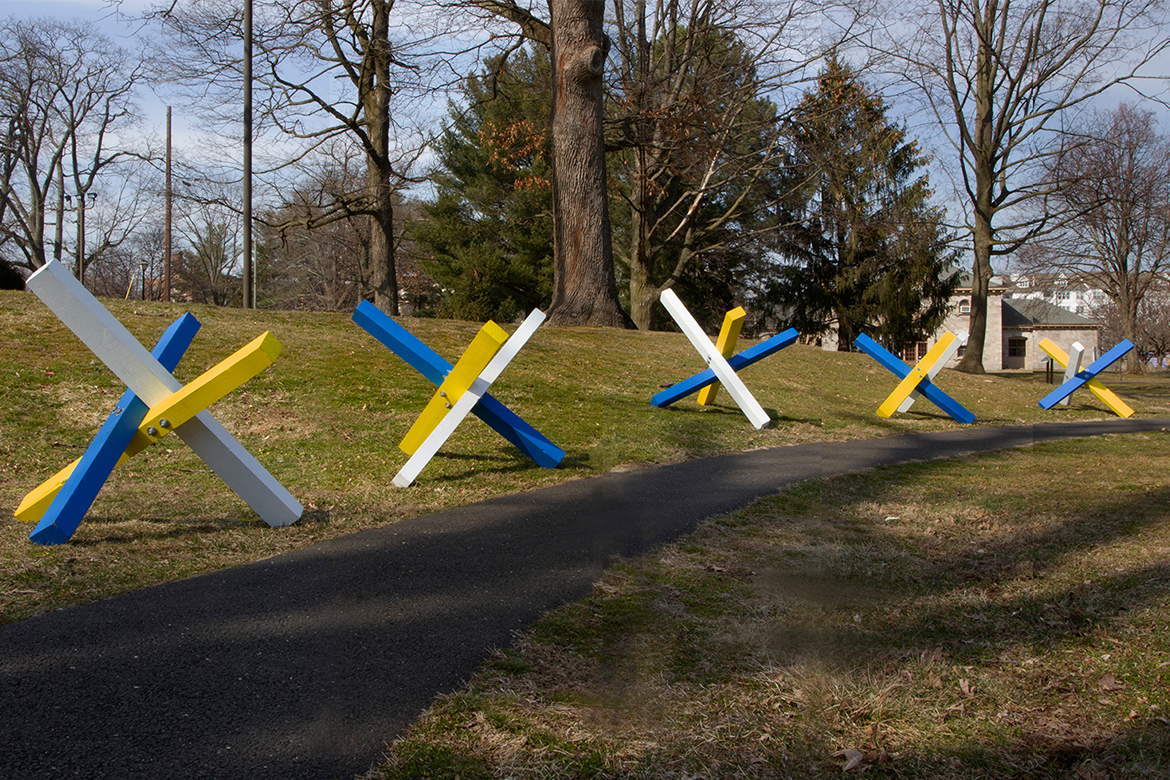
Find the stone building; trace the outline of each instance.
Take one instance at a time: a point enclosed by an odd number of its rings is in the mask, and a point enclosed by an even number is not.
[[[1006,277],[993,277],[989,290],[987,324],[982,363],[986,371],[1019,370],[1043,370],[1047,356],[1040,348],[1039,343],[1047,337],[1067,353],[1074,342],[1080,342],[1085,348],[1084,363],[1090,362],[1100,355],[1099,335],[1103,325],[1040,298],[1024,298],[1008,297],[1016,288]],[[960,335],[968,331],[971,302],[970,276],[965,273],[952,299],[951,312],[938,332],[929,339],[911,347],[902,354],[903,360],[912,365],[928,352],[946,330]],[[837,343],[834,332],[819,339],[823,349],[836,351]],[[955,367],[966,352],[964,346],[951,361],[949,367]]]

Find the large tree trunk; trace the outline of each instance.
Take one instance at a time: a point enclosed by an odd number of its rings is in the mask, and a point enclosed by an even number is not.
[[[977,374],[985,374],[984,361],[984,348],[987,332],[988,307],[990,284],[992,269],[990,261],[992,244],[992,234],[990,222],[977,210],[974,227],[973,246],[975,259],[973,263],[971,283],[971,305],[969,319],[969,334],[965,354],[956,369],[963,372]]]
[[[660,290],[655,281],[654,260],[650,255],[649,236],[651,217],[648,212],[652,205],[645,186],[647,173],[645,159],[647,152],[638,148],[635,155],[634,181],[630,191],[631,215],[629,259],[629,293],[630,315],[636,327],[641,330],[651,330],[654,325],[654,312],[658,302]]]
[[[554,260],[554,291],[549,313],[549,324],[629,327],[634,325],[618,303],[607,200],[602,118],[603,106],[602,76],[608,43],[602,29],[604,0],[549,0],[552,34],[553,92],[552,136],[555,253]]]
[[[993,212],[993,190],[995,183],[995,172],[992,150],[996,148],[993,123],[995,59],[988,40],[981,44],[976,81],[976,112],[971,150],[975,181],[973,233],[973,260],[968,340],[964,356],[956,368],[965,373],[984,374],[983,356],[987,330],[989,289],[992,272],[991,259],[994,243]]]
[[[365,274],[367,282],[374,291],[374,305],[386,314],[395,315],[399,314],[393,230],[393,190],[389,151],[390,47],[388,40],[388,20],[391,3],[378,0],[372,4],[373,15],[370,33],[371,82],[363,95],[364,111],[369,147],[367,151],[367,183],[371,212],[369,249]]]
[[[1138,310],[1139,304],[1139,297],[1131,287],[1129,275],[1125,274],[1121,287],[1121,295],[1117,301],[1121,324],[1122,338],[1128,340],[1135,345],[1139,344]],[[1141,374],[1144,370],[1143,361],[1136,349],[1126,355],[1125,362],[1127,372],[1133,374]],[[1107,349],[1113,345],[1106,345]]]
[[[373,214],[370,223],[369,245],[365,273],[366,279],[374,294],[374,304],[386,314],[395,315],[399,314],[398,289],[396,278],[396,266],[394,253],[392,189],[389,182],[389,167],[371,159],[368,166],[369,189]]]

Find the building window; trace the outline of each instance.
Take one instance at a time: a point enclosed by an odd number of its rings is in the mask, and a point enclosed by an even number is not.
[[[901,356],[906,363],[913,365],[920,361],[926,354],[928,350],[926,342],[918,342],[904,349]]]
[[[1008,343],[1008,357],[1026,358],[1027,354],[1027,338],[1009,338]]]
[[[965,299],[959,301],[959,314],[969,314],[971,310],[970,302]]]

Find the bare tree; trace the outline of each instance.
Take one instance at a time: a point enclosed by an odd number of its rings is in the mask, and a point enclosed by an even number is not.
[[[1120,337],[1140,342],[1139,312],[1146,294],[1161,285],[1161,276],[1170,264],[1170,139],[1158,132],[1154,113],[1125,102],[1112,112],[1094,112],[1066,147],[1048,161],[1050,194],[1044,203],[1067,217],[1058,229],[1023,256],[1028,270],[1059,270],[1105,292],[1115,306],[1119,319]],[[1132,361],[1131,366],[1140,367],[1141,361]]]
[[[305,223],[309,227],[335,220],[356,218],[367,226],[369,250],[363,275],[380,310],[398,313],[393,207],[394,195],[420,151],[418,145],[402,144],[403,137],[418,137],[400,120],[411,113],[401,105],[412,90],[423,91],[427,85],[425,56],[429,38],[416,31],[395,0],[273,0],[257,5],[253,31],[257,101],[256,133],[275,130],[268,172],[296,175],[300,164],[343,139],[359,147],[364,160],[364,177]],[[238,2],[231,0],[164,0],[150,13],[166,32],[167,57],[175,66],[168,75],[184,83],[216,121],[239,126],[236,112],[242,87],[242,18]]]
[[[1132,337],[1125,336],[1120,308],[1114,300],[1107,300],[1092,309],[1091,316],[1103,326],[1100,335],[1103,344],[1109,346],[1119,343],[1123,338],[1129,338],[1135,345],[1134,351],[1128,354],[1123,362],[1129,373],[1143,373],[1146,367],[1151,365],[1163,368],[1170,368],[1170,284],[1164,277],[1151,285],[1139,304],[1136,330]]]
[[[619,191],[630,211],[629,242],[620,254],[629,266],[631,316],[640,329],[652,328],[660,291],[677,283],[700,255],[718,250],[735,237],[763,226],[758,215],[775,211],[775,176],[782,163],[782,124],[776,107],[769,99],[802,80],[828,44],[812,37],[820,21],[815,4],[766,0],[665,0],[651,4],[642,0],[615,0],[613,29],[617,63],[611,103],[616,107],[608,146],[620,152]]]
[[[1159,285],[1144,296],[1139,307],[1139,339],[1137,343],[1140,354],[1145,364],[1151,364],[1161,368],[1169,367],[1166,359],[1170,358],[1170,292],[1164,278]]]
[[[119,164],[144,158],[147,152],[129,150],[118,134],[136,121],[133,92],[146,76],[142,59],[114,45],[111,41],[83,24],[42,18],[30,20],[10,19],[0,24],[0,130],[5,136],[0,141],[0,241],[18,246],[25,268],[34,269],[46,263],[46,229],[54,208],[56,212],[55,255],[60,258],[64,247],[63,222],[66,198],[76,204],[79,245],[85,241],[84,212],[106,176]],[[111,230],[102,237],[99,252],[125,239],[126,231]],[[85,262],[94,253],[78,249],[79,275],[84,276]]]
[[[325,165],[314,175],[303,179],[298,187],[287,195],[287,203],[278,211],[264,218],[263,226],[265,265],[271,270],[263,288],[268,298],[281,308],[338,311],[356,306],[364,285],[363,270],[368,267],[370,233],[364,220],[358,217],[345,220],[321,220],[322,216],[338,201],[338,194],[353,190],[354,179],[361,178],[360,166],[353,165],[354,160],[341,157],[336,165]]]
[[[1020,209],[1030,200],[1046,193],[1042,162],[1059,151],[1058,134],[1069,113],[1084,107],[1088,101],[1120,83],[1137,88],[1142,69],[1168,47],[1163,0],[922,0],[898,6],[898,12],[887,16],[872,42],[875,49],[893,57],[898,74],[916,88],[958,155],[960,181],[974,253],[969,343],[959,370],[982,374],[992,258],[1010,253],[1051,226],[1051,214],[1036,219]]]
[[[225,307],[243,293],[239,264],[242,257],[241,234],[241,222],[238,209],[228,209],[208,204],[202,204],[196,208],[190,209],[179,222],[178,231],[185,245],[173,261],[172,273],[175,287],[181,299]]]

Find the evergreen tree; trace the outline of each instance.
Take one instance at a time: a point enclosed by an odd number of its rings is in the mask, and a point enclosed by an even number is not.
[[[11,290],[21,290],[25,289],[25,285],[24,278],[8,260],[0,257],[0,289]]]
[[[470,76],[462,87],[467,108],[450,107],[450,120],[436,143],[439,165],[432,178],[438,197],[422,207],[426,217],[412,226],[424,268],[446,291],[442,314],[463,319],[511,321],[534,307],[548,307],[552,292],[553,227],[548,126],[550,66],[547,51],[537,46],[489,62],[483,74]]]
[[[943,223],[943,210],[930,205],[931,190],[923,168],[928,162],[914,141],[907,140],[906,131],[888,119],[885,102],[862,83],[853,71],[833,56],[820,76],[817,91],[807,94],[791,119],[790,159],[786,168],[793,194],[786,217],[791,226],[780,233],[778,252],[784,260],[767,295],[783,314],[780,319],[808,335],[820,335],[836,329],[839,349],[848,350],[859,333],[865,332],[897,351],[932,334],[945,318],[957,278],[952,268],[958,252],[949,248],[951,238]]]

